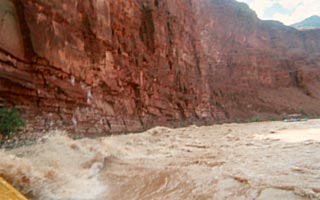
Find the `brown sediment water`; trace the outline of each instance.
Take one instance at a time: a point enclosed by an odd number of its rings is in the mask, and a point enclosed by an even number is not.
[[[161,127],[157,127],[143,133],[90,139],[72,140],[62,133],[54,132],[42,139],[35,145],[0,152],[0,173],[32,199],[59,200],[125,200],[178,199],[203,200],[207,199],[218,200],[227,200],[255,199],[259,200],[274,199],[291,200],[320,199],[320,120],[310,120],[303,122],[266,122],[246,124],[228,124],[203,127],[190,126],[186,128],[172,129]]]

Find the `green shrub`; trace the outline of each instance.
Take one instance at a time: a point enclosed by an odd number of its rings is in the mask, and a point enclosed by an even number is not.
[[[178,125],[177,124],[177,120],[173,119],[170,119],[166,121],[171,125],[172,126]]]
[[[20,116],[19,112],[15,108],[11,109],[5,108],[0,108],[0,134],[4,135],[5,136],[12,136],[12,135],[16,130],[18,127],[25,126],[25,122]]]
[[[248,121],[249,123],[254,122],[261,122],[262,120],[260,118],[256,117],[252,118],[251,117]]]
[[[309,115],[305,110],[301,108],[300,110],[300,114],[304,116],[309,116]]]

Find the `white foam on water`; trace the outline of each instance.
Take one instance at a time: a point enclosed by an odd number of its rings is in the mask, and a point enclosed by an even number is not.
[[[267,136],[267,138],[275,139],[279,139],[290,143],[304,142],[309,140],[310,141],[320,141],[320,128],[313,128],[311,129],[294,129],[282,130],[278,131],[273,134]]]
[[[110,155],[99,146],[99,141],[86,139],[80,140],[73,140],[60,131],[55,131],[44,137],[36,144],[28,147],[23,147],[9,151],[0,151],[0,174],[25,194],[31,194],[34,199],[45,200],[97,200],[107,193],[107,189],[104,183],[99,179],[100,172],[105,166],[105,160]]]
[[[0,151],[0,174],[32,200],[116,200],[149,199],[157,200],[168,199],[183,199],[187,200],[202,199],[228,199],[232,200],[245,199],[281,199],[285,200],[320,199],[319,177],[320,173],[320,145],[319,141],[320,120],[310,120],[302,123],[272,122],[266,122],[247,124],[229,124],[204,127],[190,127],[178,129],[170,129],[162,127],[157,127],[143,133],[89,139],[73,140],[60,132],[53,132],[48,136],[41,139],[37,144],[7,151]]]

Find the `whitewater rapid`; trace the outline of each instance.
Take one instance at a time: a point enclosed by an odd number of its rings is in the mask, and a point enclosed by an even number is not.
[[[74,140],[68,137],[66,133],[59,131],[55,131],[42,138],[34,145],[25,147],[21,147],[13,150],[0,152],[0,175],[3,176],[30,198],[40,200],[93,200],[101,198],[107,191],[108,187],[99,180],[100,171],[104,168],[106,158],[110,155],[100,147],[97,141],[93,141],[88,139]]]
[[[0,175],[4,177],[32,200],[158,200],[162,199],[219,200],[250,200],[254,199],[259,200],[275,199],[290,200],[320,199],[320,120],[311,120],[304,122],[266,122],[247,124],[229,124],[201,127],[191,126],[186,128],[172,129],[161,127],[154,128],[143,133],[87,139],[73,140],[64,133],[60,131],[51,132],[34,145],[22,147],[11,150],[1,150],[0,155]]]

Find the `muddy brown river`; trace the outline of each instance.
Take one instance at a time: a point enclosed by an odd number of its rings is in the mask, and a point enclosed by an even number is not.
[[[92,139],[71,140],[61,131],[52,132],[47,136],[43,138],[35,145],[0,152],[0,174],[31,199],[38,200],[166,200],[276,200],[297,200],[320,199],[320,120],[311,120],[303,122],[266,122],[246,124],[228,124],[203,127],[190,126],[186,128],[172,129],[161,127],[157,127],[143,133]]]

